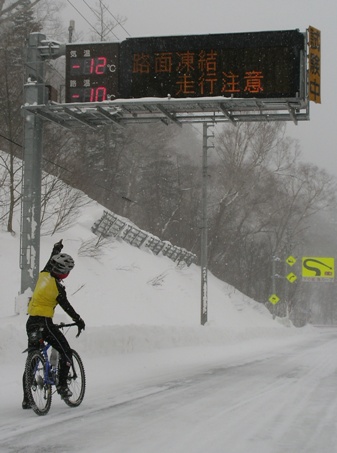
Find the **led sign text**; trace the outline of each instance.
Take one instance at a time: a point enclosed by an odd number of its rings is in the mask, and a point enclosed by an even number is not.
[[[211,97],[217,96],[235,98],[293,98],[304,97],[302,80],[305,66],[306,48],[305,36],[297,30],[284,31],[164,37],[130,38],[120,43],[67,44],[66,63],[66,102],[94,102],[121,98],[168,97],[180,98]]]
[[[66,102],[100,102],[116,97],[118,88],[118,44],[113,44],[99,43],[95,44],[68,45],[66,57],[67,62],[66,79]]]

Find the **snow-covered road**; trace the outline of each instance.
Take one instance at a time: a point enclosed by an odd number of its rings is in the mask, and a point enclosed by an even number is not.
[[[22,411],[19,406],[21,394],[17,379],[15,385],[7,387],[7,391],[15,390],[20,393],[15,402],[8,397],[1,410],[0,449],[2,453],[60,452],[153,453],[205,453],[334,453],[337,448],[337,329],[320,329],[317,333],[299,338],[295,337],[286,341],[248,347],[218,347],[180,348],[144,354],[126,355],[97,360],[86,358],[88,385],[85,401],[79,408],[70,409],[55,396],[50,413],[45,417],[38,417],[31,411]],[[20,371],[13,365],[5,370],[16,374]]]

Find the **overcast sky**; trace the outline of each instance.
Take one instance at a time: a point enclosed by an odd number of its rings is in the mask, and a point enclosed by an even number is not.
[[[289,135],[299,139],[303,160],[313,163],[337,176],[337,162],[335,156],[337,152],[337,125],[335,119],[335,103],[337,99],[336,83],[337,79],[337,32],[336,28],[337,12],[337,0],[238,0],[234,1],[224,0],[106,0],[105,2],[113,16],[127,19],[122,26],[117,26],[114,31],[120,42],[128,37],[208,34],[259,31],[291,30],[298,29],[304,33],[309,25],[319,29],[321,33],[322,59],[321,70],[321,105],[310,102],[310,121],[301,122],[296,126],[289,122],[287,129]],[[96,19],[90,8],[97,6],[97,0],[64,0],[66,5],[63,13],[66,24],[70,18],[75,20],[76,32],[83,31],[83,37],[88,39],[91,34],[90,26],[82,16],[95,27]]]

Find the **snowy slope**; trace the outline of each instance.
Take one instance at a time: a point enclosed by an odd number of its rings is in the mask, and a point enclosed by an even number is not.
[[[200,269],[196,264],[181,269],[167,257],[154,255],[148,250],[141,250],[120,241],[112,240],[100,252],[98,257],[79,256],[84,243],[96,238],[89,228],[102,214],[103,208],[93,201],[83,211],[75,224],[65,232],[49,237],[42,236],[40,266],[48,259],[53,243],[63,238],[65,252],[71,254],[75,260],[75,268],[65,282],[69,299],[88,326],[81,340],[81,347],[92,353],[98,348],[102,353],[113,352],[148,351],[163,348],[201,344],[231,344],[249,339],[290,336],[298,333],[298,329],[284,327],[278,320],[273,320],[268,310],[263,305],[253,301],[209,273],[208,322],[206,326],[200,326]],[[0,356],[10,357],[11,353],[23,347],[26,341],[24,325],[26,320],[25,307],[21,308],[21,315],[15,315],[15,300],[20,287],[19,250],[19,233],[15,236],[0,232],[0,265],[7,284],[2,292],[2,304],[0,314]],[[67,319],[61,309],[57,308],[56,319]],[[19,303],[26,303],[27,298],[20,296]]]
[[[178,444],[182,451],[205,451],[199,435],[190,437],[195,429],[202,434],[200,422],[188,423],[200,413],[200,404],[204,404],[202,411],[214,412],[219,395],[221,413],[212,431],[230,450],[207,448],[212,453],[220,451],[244,451],[261,452],[261,448],[251,449],[251,436],[241,436],[241,394],[245,395],[243,402],[252,402],[253,420],[259,411],[257,395],[269,395],[269,388],[283,390],[283,377],[288,365],[279,364],[280,358],[291,358],[301,345],[315,344],[318,334],[312,328],[298,329],[286,326],[279,320],[273,320],[268,310],[209,273],[208,324],[200,326],[200,268],[195,265],[179,269],[168,257],[158,256],[117,241],[109,242],[96,258],[81,255],[83,244],[95,238],[89,229],[102,213],[102,207],[92,202],[79,216],[75,225],[64,232],[41,240],[41,267],[48,258],[53,244],[63,237],[66,251],[75,257],[75,268],[65,282],[70,301],[86,322],[86,329],[77,340],[75,328],[65,333],[73,348],[80,353],[86,370],[87,382],[85,399],[78,409],[70,409],[54,394],[51,412],[45,417],[38,417],[34,412],[21,410],[22,390],[22,375],[26,354],[21,353],[26,347],[26,295],[20,295],[15,303],[20,285],[19,254],[19,237],[0,232],[0,266],[3,274],[2,297],[0,312],[0,406],[0,451],[6,453],[17,451],[33,452],[37,451],[139,453],[157,451],[174,453]],[[219,391],[209,401],[193,392],[192,405],[180,394],[190,382],[202,383],[201,376],[215,376],[224,367],[225,376],[219,379]],[[227,397],[234,398],[232,415],[244,444],[244,450],[235,450],[237,442],[234,429],[230,442],[222,438],[222,430],[229,420],[221,405],[227,406]],[[213,396],[213,382],[205,380],[203,392],[207,398]],[[67,320],[67,316],[57,307],[56,321]],[[274,451],[274,441],[267,439],[265,452]],[[297,414],[292,410],[285,417],[291,425]],[[170,389],[178,389],[177,401],[173,403]],[[260,425],[249,422],[249,426],[260,435]],[[310,393],[312,382],[307,381],[304,388]],[[21,307],[21,314],[15,314],[15,308]],[[288,404],[293,407],[292,393]],[[147,405],[155,407],[154,414]],[[270,369],[269,360],[274,360]],[[226,375],[227,383],[222,385]]]

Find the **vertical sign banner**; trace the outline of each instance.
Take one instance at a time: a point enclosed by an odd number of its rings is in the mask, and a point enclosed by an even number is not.
[[[309,100],[317,103],[321,103],[321,31],[311,26],[309,26]]]

